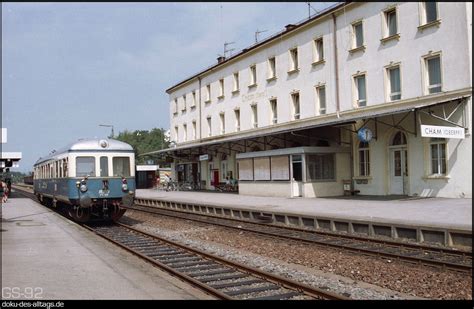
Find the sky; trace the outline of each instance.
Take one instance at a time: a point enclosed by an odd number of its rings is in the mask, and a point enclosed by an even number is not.
[[[3,152],[23,152],[20,166],[12,171],[29,172],[37,159],[81,138],[105,137],[111,133],[111,128],[99,124],[113,125],[115,134],[125,131],[144,130],[159,128],[169,129],[169,103],[166,89],[216,63],[218,55],[223,53],[225,42],[236,42],[228,47],[235,48],[234,54],[255,43],[255,31],[267,30],[260,34],[260,40],[283,30],[285,25],[308,18],[308,6],[306,2],[249,2],[129,3],[122,2],[92,3],[2,3],[2,76],[1,127],[8,129],[8,143],[1,144]],[[334,4],[330,2],[311,2],[310,14]]]

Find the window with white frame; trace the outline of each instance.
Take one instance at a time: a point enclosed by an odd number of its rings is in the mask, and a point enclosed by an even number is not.
[[[290,68],[289,72],[292,72],[298,70],[299,67],[298,62],[298,47],[294,48],[289,51],[290,55]]]
[[[192,136],[193,140],[196,139],[196,122],[194,119],[192,122]]]
[[[446,175],[447,171],[446,143],[446,139],[442,138],[431,138],[430,141],[431,166],[431,173],[434,175]]]
[[[398,33],[397,16],[397,12],[396,8],[392,8],[390,9],[385,11],[384,14],[384,37],[390,37],[395,35]]]
[[[192,108],[196,106],[196,92],[194,91],[192,91],[192,98],[191,105],[190,107]]]
[[[389,101],[401,100],[401,83],[400,70],[400,66],[396,65],[398,66],[392,66],[387,68],[386,70],[388,85],[388,95]]]
[[[366,78],[365,74],[361,74],[361,75],[354,76],[355,96],[356,103],[358,107],[362,107],[367,105],[366,92]]]
[[[187,124],[183,124],[183,142],[186,142],[187,140]]]
[[[313,45],[314,51],[314,57],[313,61],[314,63],[318,63],[324,60],[324,52],[323,39],[322,37],[313,41],[314,47]]]
[[[257,78],[256,65],[252,65],[251,67],[250,65],[250,82],[249,87],[255,86],[256,84]]]
[[[212,128],[211,117],[207,117],[208,131],[208,137],[212,136]]]
[[[298,120],[296,119],[300,119],[300,100],[299,93],[297,92],[291,94],[292,101],[293,105],[293,119]]]
[[[182,110],[180,111],[185,112],[186,112],[187,108],[186,99],[186,95],[184,95],[182,96],[183,100]]]
[[[240,109],[236,109],[234,110],[235,118],[235,123],[236,131],[240,131]]]
[[[306,175],[307,181],[322,181],[335,180],[335,154],[312,154],[310,155],[306,155],[306,167],[307,165]]]
[[[369,144],[366,142],[360,142],[359,145],[358,149],[359,159],[359,176],[369,176],[370,174],[370,161]]]
[[[258,115],[257,104],[253,104],[251,107],[252,113],[252,126],[253,128],[257,128],[258,126]]]
[[[441,58],[439,54],[434,56],[425,58],[425,79],[427,83],[426,88],[427,86],[427,94],[437,93],[442,91],[442,87],[441,64]]]
[[[277,100],[278,99],[274,98],[269,101],[270,102],[271,114],[271,122],[272,124],[276,124],[278,122],[277,105]]]
[[[233,75],[233,92],[239,91],[240,88],[239,83],[239,73],[237,72],[236,71]]]
[[[316,87],[317,107],[318,113],[321,115],[326,114],[326,91],[325,86],[320,86]]]
[[[207,85],[206,86],[206,98],[205,102],[207,102],[207,103],[211,101],[211,85],[209,84]]]
[[[272,79],[276,78],[276,58],[274,57],[268,59],[268,78],[266,79]]]
[[[222,113],[220,113],[220,132],[221,134],[225,134],[225,115],[222,111]]]
[[[437,21],[438,19],[438,13],[437,2],[422,2],[421,5],[422,8],[421,13],[421,19],[422,25]]]
[[[175,141],[178,142],[179,142],[179,137],[178,132],[179,134],[178,127],[179,126],[175,126]]]
[[[364,44],[363,28],[363,24],[362,21],[360,21],[353,24],[352,23],[353,37],[352,48],[358,48],[363,46]]]
[[[220,79],[219,82],[219,98],[223,98],[224,96],[224,79]]]
[[[178,112],[178,100],[176,97],[174,100],[173,110],[173,114],[177,114]]]

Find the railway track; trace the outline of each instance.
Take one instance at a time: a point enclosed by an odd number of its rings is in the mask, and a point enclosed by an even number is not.
[[[136,255],[194,285],[220,299],[280,300],[305,299],[321,299],[344,300],[348,299],[347,297],[305,285],[234,262],[229,261],[209,254],[130,227],[120,223],[107,226],[86,225],[90,230]]]
[[[472,272],[472,252],[456,250],[451,249],[382,240],[372,239],[348,235],[337,235],[312,231],[307,231],[285,227],[270,226],[266,224],[253,223],[239,220],[199,214],[194,214],[182,211],[176,210],[159,209],[151,206],[134,205],[131,209],[143,212],[189,220],[202,223],[214,225],[245,231],[276,238],[302,242],[331,247],[364,254],[403,261],[426,266],[435,267],[460,272]]]
[[[120,223],[114,223],[104,224],[93,223],[80,225],[126,250],[212,295],[218,299],[275,300],[348,300],[351,298],[322,289],[316,288],[231,261],[207,253],[133,228]],[[28,198],[35,199],[33,192],[17,187],[15,192]]]

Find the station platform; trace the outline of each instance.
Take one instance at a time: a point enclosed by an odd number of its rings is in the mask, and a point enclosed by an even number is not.
[[[144,300],[159,299],[174,300],[211,299],[208,295],[171,276],[148,263],[86,230],[71,221],[27,198],[14,197],[16,192],[12,192],[12,197],[1,206],[2,276],[2,300],[38,300],[45,299],[66,300],[114,300],[119,299]]]
[[[177,209],[186,211],[201,212],[247,220],[260,220],[264,217],[271,217],[268,224],[285,225],[308,229],[318,229],[345,233],[387,237],[396,239],[427,243],[439,244],[452,247],[472,247],[472,199],[424,198],[412,198],[405,196],[347,196],[331,198],[292,198],[249,196],[232,193],[189,191],[172,191],[168,192],[154,189],[138,189],[136,193],[136,204]]]

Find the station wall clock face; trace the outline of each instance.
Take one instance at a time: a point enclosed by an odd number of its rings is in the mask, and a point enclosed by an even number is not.
[[[370,142],[373,136],[373,135],[372,131],[368,128],[367,127],[363,127],[358,131],[357,135],[360,141],[365,142]]]

